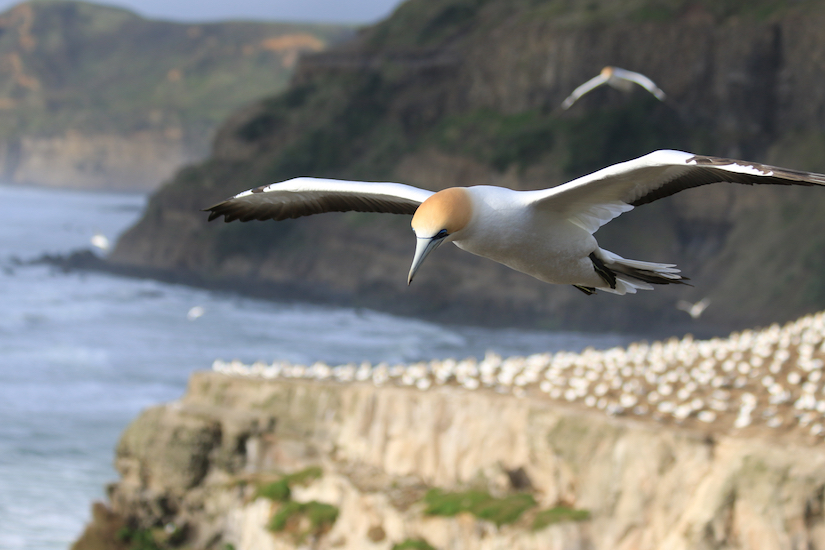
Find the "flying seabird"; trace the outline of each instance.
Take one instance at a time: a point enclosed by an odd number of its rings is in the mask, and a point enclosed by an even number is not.
[[[333,211],[378,212],[413,215],[411,224],[416,237],[416,249],[408,277],[408,285],[426,257],[443,243],[452,242],[461,249],[503,264],[548,283],[570,284],[589,295],[601,290],[619,295],[652,289],[651,284],[686,284],[675,265],[629,260],[599,247],[593,235],[604,224],[632,209],[692,187],[721,182],[746,184],[825,185],[825,175],[797,171],[749,162],[698,155],[680,151],[660,150],[636,159],[610,166],[564,184],[543,190],[519,191],[492,186],[452,187],[435,193],[404,184],[345,181],[302,177],[245,191],[210,208],[209,221],[224,215],[225,221],[280,220]]]
[[[593,78],[576,88],[563,102],[561,106],[564,111],[568,109],[582,96],[601,85],[606,84],[612,87],[625,92],[630,92],[634,83],[643,87],[661,101],[665,101],[665,93],[650,79],[644,75],[616,67],[607,66],[602,69],[599,75]]]
[[[91,244],[102,251],[108,251],[110,247],[110,241],[103,233],[97,232],[91,237],[90,242]]]
[[[685,300],[679,300],[676,305],[677,309],[684,311],[690,315],[694,319],[698,319],[710,303],[710,299],[706,297],[696,303],[692,303]]]
[[[205,314],[205,308],[201,306],[194,306],[188,310],[187,314],[187,318],[189,321],[193,321],[201,317]]]

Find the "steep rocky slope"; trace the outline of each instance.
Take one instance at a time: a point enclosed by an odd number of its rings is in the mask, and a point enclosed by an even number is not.
[[[820,314],[783,326],[709,341],[675,340],[606,351],[460,361],[434,361],[429,364],[360,366],[218,365],[219,372],[194,374],[182,400],[148,409],[125,430],[117,449],[116,466],[122,478],[109,489],[110,509],[97,504],[94,521],[74,550],[116,548],[125,540],[156,548],[261,550],[295,548],[401,548],[473,549],[820,549],[825,548],[825,408],[823,370],[825,355],[825,315]]]
[[[521,188],[544,187],[633,156],[668,146],[825,172],[825,39],[820,31],[825,21],[825,6],[814,1],[786,2],[583,2],[503,0],[409,0],[387,20],[360,33],[357,39],[330,51],[302,58],[289,91],[238,111],[220,130],[210,160],[186,169],[154,196],[143,219],[120,240],[111,261],[158,275],[174,273],[206,284],[234,286],[272,296],[333,300],[456,322],[519,324],[602,330],[716,330],[784,320],[825,305],[825,236],[821,222],[825,196],[819,189],[754,189],[723,185],[693,190],[624,215],[598,233],[601,245],[626,257],[678,263],[696,287],[662,288],[631,297],[598,296],[587,298],[574,289],[551,286],[456,250],[439,249],[409,290],[404,282],[413,246],[407,218],[358,214],[334,215],[278,223],[208,224],[199,210],[244,189],[299,175],[400,181],[436,190],[451,185],[495,184]],[[664,105],[641,92],[625,95],[606,87],[590,94],[566,113],[556,107],[572,89],[610,63],[651,76],[669,95]],[[697,300],[707,295],[713,301],[701,323],[687,326],[688,317],[673,307],[678,298]]]
[[[154,188],[183,164],[205,158],[216,125],[231,111],[252,100],[285,88],[300,53],[316,52],[351,35],[351,30],[343,26],[242,22],[185,24],[148,20],[124,9],[78,1],[23,2],[0,14],[0,173],[4,181],[74,187]]]

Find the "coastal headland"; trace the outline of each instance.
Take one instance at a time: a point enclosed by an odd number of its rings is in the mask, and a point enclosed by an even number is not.
[[[111,190],[149,190],[157,187],[181,167],[207,157],[216,127],[231,112],[260,97],[286,88],[300,54],[320,51],[353,35],[350,26],[238,21],[187,24],[148,19],[126,9],[87,2],[62,0],[49,2],[23,1],[0,14],[0,177],[4,182],[59,187]]]

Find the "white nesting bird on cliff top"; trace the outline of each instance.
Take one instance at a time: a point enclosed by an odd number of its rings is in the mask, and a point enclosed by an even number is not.
[[[825,186],[825,175],[796,171],[748,162],[697,155],[679,151],[663,150],[605,168],[562,185],[544,190],[520,191],[491,186],[455,187],[434,192],[398,183],[374,183],[308,178],[298,178],[243,192],[208,209],[210,221],[222,215],[226,221],[279,220],[333,211],[380,212],[413,215],[412,226],[418,242],[408,277],[410,283],[426,257],[443,243],[452,242],[461,249],[490,259],[549,283],[573,285],[587,294],[600,290],[616,294],[634,293],[639,289],[652,289],[651,284],[683,283],[684,279],[674,265],[628,260],[599,247],[593,235],[599,228],[624,212],[688,188],[719,182],[748,184],[815,185]]]
[[[600,74],[576,88],[563,102],[561,106],[564,111],[568,109],[581,97],[599,86],[606,84],[612,87],[625,92],[630,92],[634,84],[641,86],[652,94],[661,101],[665,101],[665,93],[649,78],[642,74],[615,67],[608,66],[603,68]]]

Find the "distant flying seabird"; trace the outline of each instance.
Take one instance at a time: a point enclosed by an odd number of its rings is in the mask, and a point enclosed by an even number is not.
[[[110,247],[110,241],[103,233],[97,232],[91,237],[90,242],[91,244],[102,251],[108,251]]]
[[[661,101],[665,101],[665,93],[649,78],[639,73],[615,67],[608,66],[603,68],[600,74],[576,88],[563,102],[561,106],[564,111],[568,109],[582,96],[601,85],[606,84],[612,87],[625,92],[631,91],[633,84],[637,84],[643,87]]]
[[[679,300],[676,305],[677,309],[684,311],[690,315],[694,319],[698,319],[709,305],[711,300],[707,297],[697,302],[693,303],[683,300]]]
[[[569,284],[588,294],[601,290],[619,295],[652,289],[651,284],[685,283],[675,265],[629,260],[600,248],[593,235],[600,227],[627,211],[688,188],[720,182],[747,184],[814,185],[825,186],[825,175],[797,171],[742,161],[697,155],[680,151],[660,150],[633,160],[613,165],[553,188],[531,191],[519,191],[493,186],[455,187],[436,192],[396,183],[374,183],[308,178],[298,178],[245,191],[206,210],[210,212],[209,221],[224,215],[225,221],[280,220],[333,211],[380,212],[413,215],[411,224],[416,236],[416,249],[408,277],[408,285],[426,257],[444,242],[452,242],[461,249],[498,262],[548,283]]]

